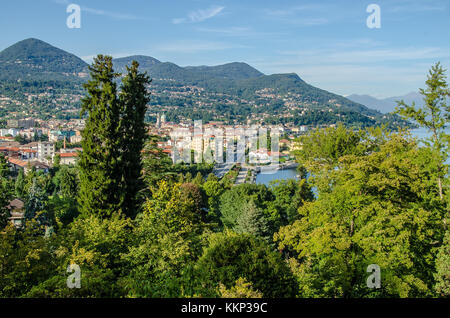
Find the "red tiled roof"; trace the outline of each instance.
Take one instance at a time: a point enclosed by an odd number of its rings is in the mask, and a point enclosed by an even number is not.
[[[20,149],[17,147],[0,147],[0,151],[13,151],[18,152]]]
[[[59,154],[61,158],[67,158],[74,157],[78,157],[78,153],[76,152],[72,152],[70,153],[61,153]]]
[[[13,164],[16,165],[20,166],[21,167],[26,167],[28,163],[24,161],[18,159],[12,158],[8,158],[8,161]]]

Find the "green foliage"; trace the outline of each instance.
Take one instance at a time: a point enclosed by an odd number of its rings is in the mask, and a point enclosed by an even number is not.
[[[146,142],[141,165],[140,156],[146,132],[143,121],[148,95],[145,89],[149,79],[138,71],[138,63],[133,63],[122,82],[122,91],[117,93],[117,74],[113,71],[111,57],[98,56],[91,67],[92,79],[86,84],[87,94],[83,101],[83,112],[88,114],[79,166],[63,166],[58,161],[48,174],[31,169],[27,174],[12,175],[4,157],[0,154],[0,297],[339,297],[449,297],[449,245],[448,216],[450,197],[447,168],[443,161],[448,157],[448,135],[435,133],[430,143],[422,144],[403,131],[392,133],[383,128],[355,131],[342,126],[312,133],[299,139],[301,149],[298,154],[300,180],[275,181],[269,186],[251,184],[233,185],[240,166],[236,165],[228,175],[220,181],[211,173],[213,164],[172,164],[170,158],[157,146],[158,138],[152,137]],[[443,71],[438,64],[430,74],[424,93],[427,105],[424,111],[406,107],[403,111],[439,132],[447,124],[435,114],[448,119],[448,108],[443,100],[447,88]],[[302,81],[295,77],[254,78],[251,68],[239,75],[235,71],[243,65],[235,65],[228,71],[224,68],[206,70],[215,76],[236,77],[236,81],[255,84],[251,89],[244,87],[236,94],[249,97],[261,82],[271,81],[280,90],[289,92],[289,81]],[[25,201],[26,223],[19,229],[7,223],[8,211],[6,207],[14,193]],[[366,284],[368,264],[378,264],[381,269],[381,289],[369,289]],[[70,263],[81,267],[81,288],[69,289],[66,284]],[[148,68],[160,61],[146,59]],[[184,74],[199,72],[195,68]],[[140,207],[140,200],[145,197],[145,203]],[[442,187],[435,185],[440,179]]]
[[[130,266],[132,273],[124,280],[128,291],[128,295],[134,297],[178,297],[183,293],[182,288],[186,270],[199,249],[199,236],[202,230],[200,216],[196,210],[196,204],[189,196],[181,195],[183,191],[178,184],[171,186],[166,181],[161,181],[157,192],[154,193],[153,198],[145,203],[144,212],[138,216],[134,234],[134,244],[129,248],[129,252],[123,257]]]
[[[114,79],[119,75],[112,70],[112,57],[100,55],[94,59],[93,65],[89,68],[91,72],[91,79],[84,86],[88,93],[83,99],[82,113],[88,113],[85,127],[82,133],[82,143],[83,151],[79,155],[80,179],[79,203],[81,215],[97,214],[103,216],[109,216],[115,212],[119,212],[121,205],[121,188],[122,180],[120,160],[120,113],[121,107],[117,95],[117,90]]]
[[[157,147],[157,143],[161,138],[153,134],[152,136],[149,136],[147,141],[145,144],[143,152],[143,170],[142,172],[144,181],[149,188],[156,188],[159,181],[164,180],[168,181],[170,180],[174,180],[177,175],[172,166],[172,161],[170,157],[161,149]]]
[[[53,180],[57,193],[63,197],[68,198],[74,198],[77,196],[79,185],[79,172],[78,168],[65,165],[62,165],[55,174]]]
[[[204,250],[203,254],[197,263],[196,267],[202,286],[207,286],[211,292],[216,291],[219,284],[222,284],[228,289],[232,288],[240,277],[251,283],[256,290],[261,291],[264,297],[293,297],[295,294],[295,287],[293,276],[286,263],[278,252],[272,251],[268,245],[248,234],[237,234],[230,231],[226,231],[222,233],[212,234],[209,239],[209,245]]]
[[[443,243],[439,250],[436,260],[436,273],[435,277],[436,281],[436,285],[435,288],[437,293],[441,296],[450,297],[450,231],[447,229]]]
[[[257,206],[253,200],[251,200],[246,203],[242,205],[242,209],[239,216],[237,217],[236,224],[232,229],[237,233],[247,233],[252,235],[263,239],[266,241],[270,242],[271,240],[270,232],[268,223],[264,215],[263,211],[259,208]]]
[[[25,191],[25,178],[23,169],[20,169],[18,173],[18,175],[15,181],[15,195],[20,198],[24,198],[26,196]]]
[[[235,286],[231,287],[233,288],[228,289],[222,284],[219,285],[219,292],[221,297],[224,298],[262,298],[262,293],[258,291],[256,291],[252,288],[252,284],[248,282],[243,278],[241,276],[236,282]]]
[[[7,207],[8,206],[13,194],[12,187],[12,183],[9,177],[9,170],[7,162],[5,157],[0,153],[0,230],[4,228],[10,215],[9,210]]]
[[[59,195],[54,195],[48,202],[47,208],[55,218],[56,223],[60,222],[64,225],[70,224],[79,214],[77,200],[73,197],[63,197],[65,196],[60,197]]]
[[[320,170],[324,167],[329,167],[333,168],[338,163],[338,159],[344,155],[361,153],[361,150],[359,146],[361,141],[361,134],[347,129],[343,125],[339,125],[336,127],[332,127],[315,131],[308,135],[303,136],[296,140],[301,149],[295,152],[297,160],[303,165],[305,165],[309,170],[314,171]]]
[[[25,218],[29,220],[34,219],[38,220],[39,224],[45,225],[49,225],[53,223],[53,216],[48,213],[46,208],[47,206],[47,198],[45,192],[42,188],[38,183],[38,181],[34,178],[32,185],[29,189],[27,199],[25,203]]]
[[[26,295],[32,297],[117,297],[124,296],[125,292],[122,287],[117,281],[126,268],[121,260],[121,255],[126,252],[130,243],[132,225],[130,220],[121,217],[116,214],[107,220],[95,215],[77,219],[52,239],[57,247],[53,249],[53,255],[58,267],[44,280]],[[81,289],[70,289],[66,287],[67,273],[68,264],[76,264],[80,266],[81,274]]]
[[[208,211],[207,216],[208,221],[215,223],[219,225],[220,221],[220,197],[225,190],[222,184],[217,179],[214,174],[210,174],[207,179],[207,180],[202,186],[203,189],[207,198]]]
[[[144,121],[149,95],[146,88],[150,81],[147,75],[138,72],[139,63],[135,62],[127,69],[127,73],[122,80],[121,91],[117,96],[117,86],[114,79],[120,75],[115,73],[112,67],[112,57],[99,55],[90,68],[91,74],[91,80],[84,85],[87,91],[87,95],[83,100],[82,114],[87,113],[86,126],[82,133],[82,143],[83,151],[80,155],[79,165],[80,169],[80,182],[79,201],[82,215],[95,213],[104,216],[109,216],[115,212],[121,212],[128,216],[133,217],[137,214],[140,201],[138,194],[144,186],[141,176],[142,165],[141,160],[141,152],[144,146],[147,131]]]
[[[4,233],[0,233],[0,297],[18,297],[24,294],[34,286],[45,280],[55,272],[57,265],[56,260],[52,251],[52,242],[43,237],[44,228],[34,220],[27,222],[24,231],[17,231],[12,224],[7,226]]]
[[[121,105],[120,132],[121,147],[122,151],[121,156],[121,160],[123,179],[122,191],[123,195],[122,202],[122,212],[131,217],[136,215],[141,201],[137,194],[144,188],[144,185],[141,174],[142,169],[141,154],[147,134],[146,126],[144,120],[150,93],[147,90],[146,86],[150,84],[150,79],[146,74],[138,73],[139,63],[133,60],[131,67],[126,67],[127,72],[122,81],[121,91],[119,95],[119,100]]]
[[[427,89],[420,89],[420,93],[424,96],[425,105],[421,108],[417,109],[414,104],[408,105],[403,101],[398,102],[397,112],[405,119],[414,121],[422,127],[427,128],[432,134],[431,140],[434,153],[434,162],[438,170],[437,181],[440,198],[444,199],[442,179],[448,175],[448,165],[443,164],[449,157],[449,146],[450,136],[445,133],[445,129],[450,120],[450,107],[447,103],[447,98],[450,97],[450,90],[446,81],[445,71],[439,62],[433,65],[429,72],[426,83]]]
[[[442,221],[446,206],[438,198],[438,194],[431,181],[436,173],[428,164],[432,155],[429,149],[418,147],[416,142],[400,133],[391,135],[379,145],[379,151],[369,153],[363,156],[351,154],[339,158],[339,168],[326,175],[324,183],[330,184],[329,191],[321,192],[317,201],[306,204],[299,209],[299,219],[292,224],[280,229],[275,238],[279,243],[279,247],[296,255],[290,262],[299,281],[300,295],[307,297],[362,297],[389,296],[412,297],[432,295],[434,263],[436,255],[436,243],[442,241],[443,231]],[[377,264],[381,267],[383,281],[381,290],[375,291],[366,288],[366,269],[369,264]]]
[[[265,221],[263,223],[267,222],[268,228],[267,237],[272,237],[273,233],[277,231],[280,226],[288,224],[289,220],[296,218],[297,214],[294,213],[303,202],[312,200],[313,196],[308,184],[306,180],[302,180],[297,184],[289,182],[285,183],[282,182],[279,186],[269,189],[264,185],[248,184],[244,184],[232,187],[231,189],[226,191],[220,196],[219,203],[219,208],[221,217],[221,221],[225,227],[232,229],[237,225],[237,221],[243,213],[247,213],[247,206],[248,202],[253,201],[259,211],[261,211]]]
[[[265,210],[267,202],[274,199],[273,195],[265,185],[243,184],[231,188],[231,189],[223,193],[220,198],[220,204],[221,220],[225,227],[232,229],[235,225],[236,227],[238,217],[240,216],[243,210],[244,204],[251,200],[261,209]],[[279,215],[275,215],[270,221],[280,217]]]
[[[268,209],[277,213],[276,211],[283,211],[283,224],[278,225],[282,225],[293,222],[298,216],[298,208],[306,202],[310,202],[314,200],[314,196],[311,187],[306,179],[306,174],[299,181],[291,180],[293,179],[272,182],[271,186],[271,190],[275,196],[275,200],[269,203]],[[301,168],[297,170],[302,170]]]

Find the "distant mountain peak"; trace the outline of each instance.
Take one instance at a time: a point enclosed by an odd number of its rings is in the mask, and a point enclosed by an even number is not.
[[[81,59],[75,55],[53,46],[46,42],[35,38],[30,38],[18,42],[0,52],[0,60],[1,70],[0,79],[6,76],[11,79],[13,75],[19,78],[23,77],[29,74],[58,73],[76,73],[81,72],[87,68],[87,64]],[[14,69],[14,74],[7,74]]]
[[[228,63],[214,66],[188,66],[184,69],[191,71],[196,72],[201,72],[210,76],[218,78],[242,79],[259,77],[265,75],[259,71],[246,63],[242,62],[232,62]]]
[[[423,98],[421,94],[417,92],[410,92],[410,93],[400,96],[391,97],[382,99],[379,99],[367,94],[362,95],[354,94],[347,96],[347,98],[353,101],[374,109],[378,110],[383,113],[388,113],[394,111],[397,105],[397,101],[404,100],[407,104],[411,104],[413,102],[420,106],[423,102]]]
[[[130,65],[133,60],[137,61],[139,64],[140,68],[145,69],[162,63],[162,62],[155,58],[149,56],[141,55],[132,55],[134,56],[130,56],[119,58],[117,58],[113,59],[114,64],[116,67],[118,71],[125,71],[125,67],[126,65]]]

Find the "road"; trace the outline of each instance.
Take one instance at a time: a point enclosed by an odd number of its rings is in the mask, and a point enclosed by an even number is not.
[[[221,178],[232,168],[233,164],[234,163],[223,163],[219,164],[216,164],[214,167],[213,172],[216,177],[220,179]]]

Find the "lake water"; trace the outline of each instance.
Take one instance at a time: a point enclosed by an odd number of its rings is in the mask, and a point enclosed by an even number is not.
[[[422,128],[418,128],[416,129],[412,129],[411,132],[413,136],[418,138],[421,139],[428,138],[432,136],[432,133],[427,130],[428,129]],[[446,129],[446,133],[449,134],[450,134],[450,127],[447,127]]]
[[[433,134],[426,129],[424,128],[416,128],[418,129],[413,129],[411,130],[411,134],[415,137],[419,138],[420,139],[430,138],[432,135]],[[445,131],[448,134],[450,134],[450,127],[447,127]],[[449,157],[445,164],[450,164],[450,158]]]
[[[293,179],[298,180],[297,176],[297,172],[295,168],[290,168],[292,169],[285,169],[281,170],[273,171],[273,173],[259,173],[256,177],[256,184],[264,184],[268,186],[271,181],[278,180],[282,180]]]
[[[268,186],[271,181],[278,180],[282,180],[293,179],[298,180],[297,176],[297,172],[295,168],[293,169],[287,169],[275,171],[269,174],[267,173],[259,173],[256,177],[256,184],[264,184]],[[420,139],[428,138],[432,135],[425,128],[421,128],[411,130],[412,135]],[[446,132],[450,134],[450,128],[447,128]],[[450,158],[447,162],[447,164],[450,164]]]

